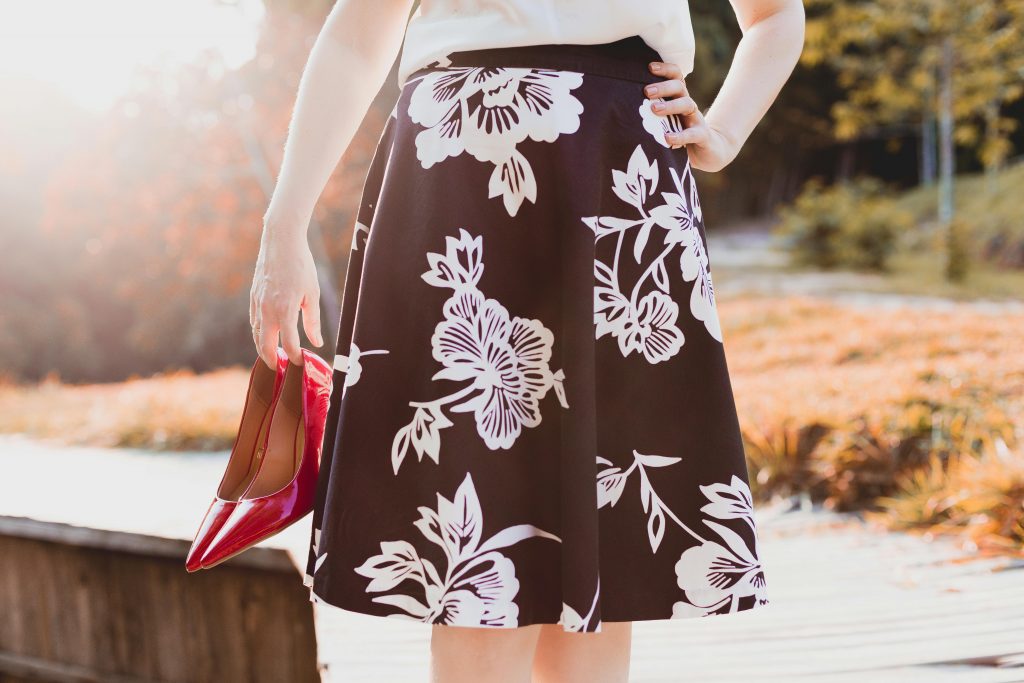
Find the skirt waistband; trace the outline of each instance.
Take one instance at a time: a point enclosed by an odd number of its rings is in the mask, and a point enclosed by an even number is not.
[[[448,56],[450,67],[500,67],[545,68],[594,74],[644,83],[660,81],[663,77],[651,73],[648,66],[651,61],[661,61],[660,54],[646,43],[638,34],[612,42],[595,44],[561,43],[489,48],[451,52]],[[413,72],[409,79],[443,67],[434,62]]]

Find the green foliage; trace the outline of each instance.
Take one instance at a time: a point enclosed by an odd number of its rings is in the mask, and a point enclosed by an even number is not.
[[[913,226],[913,214],[901,208],[880,182],[868,177],[826,187],[816,178],[808,182],[793,204],[780,210],[781,221],[775,231],[789,243],[792,258],[799,264],[827,268],[842,266],[870,270],[886,270],[888,258],[894,250],[897,235]]]
[[[955,201],[960,229],[965,240],[962,245],[965,253],[973,260],[985,261],[1003,268],[1024,269],[1024,196],[1019,190],[1024,180],[1024,163],[1019,162],[1008,165],[1001,170],[958,176]],[[946,252],[947,233],[934,234],[936,187],[918,187],[899,197],[899,205],[914,214],[916,225],[901,244],[906,248],[923,251],[928,250],[936,254]]]
[[[936,112],[944,47],[949,46],[953,55],[952,87],[954,95],[951,114],[956,124],[955,142],[973,149],[986,167],[998,166],[1012,151],[1007,139],[1018,123],[1005,115],[1000,108],[1024,95],[1024,47],[1024,1],[1015,0],[808,0],[807,40],[802,62],[807,66],[829,65],[846,93],[844,99],[833,107],[834,132],[839,139],[853,139],[892,125],[918,124]]]

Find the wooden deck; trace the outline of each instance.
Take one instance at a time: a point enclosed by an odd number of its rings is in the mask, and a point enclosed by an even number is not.
[[[918,537],[877,532],[854,520],[822,512],[784,512],[765,509],[759,516],[761,545],[772,604],[764,609],[726,616],[635,624],[631,682],[642,683],[695,681],[705,683],[803,682],[814,683],[1021,683],[1024,679],[1024,565],[1000,561],[964,561],[965,554],[946,541],[929,543]],[[393,681],[426,681],[426,637],[422,625],[393,622],[319,609],[320,656],[329,666],[332,681],[371,681],[375,672]]]
[[[789,511],[763,506],[757,512],[771,606],[750,612],[699,619],[640,623],[635,626],[632,682],[781,683],[1024,683],[1024,562],[973,559],[950,541],[929,542],[910,535],[881,533],[853,519],[818,511]],[[16,438],[0,437],[0,513],[176,538],[190,538],[224,466],[226,454],[160,455],[137,451],[50,448]],[[426,680],[429,627],[418,623],[359,615],[317,605],[317,634],[325,681],[409,683]],[[301,569],[309,530],[309,517],[267,543],[289,549]],[[139,513],[124,516],[125,508]]]

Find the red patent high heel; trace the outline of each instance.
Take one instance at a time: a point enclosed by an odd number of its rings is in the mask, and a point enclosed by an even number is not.
[[[273,406],[264,446],[265,454],[255,476],[200,559],[204,568],[211,568],[281,531],[310,512],[313,507],[329,399],[332,386],[332,368],[313,352],[302,349],[303,362],[300,366],[289,361],[278,397]]]
[[[247,488],[258,471],[266,433],[269,426],[272,407],[277,399],[289,360],[283,349],[278,349],[276,371],[269,368],[262,358],[257,358],[251,370],[239,429],[234,441],[227,465],[214,497],[201,522],[185,560],[187,572],[194,572],[202,568],[201,558],[209,543],[229,516],[235,504]]]

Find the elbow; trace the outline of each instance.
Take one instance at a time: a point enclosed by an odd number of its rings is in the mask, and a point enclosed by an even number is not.
[[[743,5],[738,5],[741,30],[745,33],[751,29],[765,23],[778,25],[783,23],[793,32],[799,36],[802,43],[806,20],[803,0],[774,0],[774,2],[758,3],[756,9],[750,8],[748,12],[743,12]],[[740,0],[734,0],[735,4]]]

